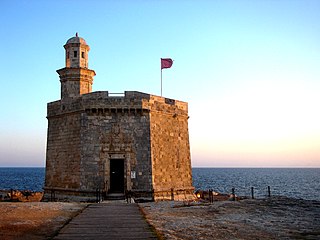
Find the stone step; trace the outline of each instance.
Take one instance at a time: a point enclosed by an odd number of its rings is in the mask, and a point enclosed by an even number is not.
[[[108,200],[123,200],[125,199],[125,195],[122,193],[110,193],[106,195],[105,199]]]

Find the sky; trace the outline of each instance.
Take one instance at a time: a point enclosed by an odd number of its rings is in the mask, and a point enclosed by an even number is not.
[[[117,93],[128,91],[139,91],[160,96],[160,58],[172,58],[174,62],[172,68],[163,70],[163,96],[189,102],[189,134],[193,167],[320,167],[320,1],[305,0],[225,1],[220,0],[178,1],[161,0],[111,1],[56,0],[52,1],[20,0],[0,0],[0,41],[2,48],[0,62],[1,77],[0,112],[0,167],[45,167],[47,125],[46,104],[60,99],[60,82],[56,70],[65,67],[65,51],[62,45],[77,32],[90,45],[89,68],[96,71],[92,91],[106,91]]]

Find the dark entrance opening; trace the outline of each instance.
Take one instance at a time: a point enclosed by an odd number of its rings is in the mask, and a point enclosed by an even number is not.
[[[110,193],[124,193],[124,159],[111,159],[110,162]]]

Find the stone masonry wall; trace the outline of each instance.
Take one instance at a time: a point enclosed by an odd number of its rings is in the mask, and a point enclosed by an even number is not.
[[[48,118],[48,130],[46,164],[46,179],[45,186],[49,188],[53,187],[58,188],[77,189],[79,188],[80,172],[80,121],[81,117],[80,114],[74,113],[72,114],[68,114],[58,117]]]
[[[189,139],[188,128],[188,114],[187,103],[169,99],[153,96],[149,102],[150,109],[151,141],[153,184],[156,200],[163,198],[177,199],[181,195],[188,195],[192,197],[193,189],[192,184],[191,165]]]
[[[152,197],[157,200],[179,195],[180,190],[184,195],[193,193],[188,128],[188,110],[187,103],[150,95],[138,92],[125,92],[125,96],[111,97],[107,91],[85,94],[75,98],[67,98],[48,104],[48,135],[45,188],[47,197],[50,188],[60,192],[61,198],[69,198],[65,195],[78,195],[95,197],[96,188],[108,193],[110,185],[110,159],[124,159],[124,189],[132,191],[141,196]]]
[[[139,191],[152,191],[151,172],[150,141],[150,136],[149,113],[141,108],[141,102],[134,98],[114,97],[107,97],[105,92],[98,92],[83,96],[83,104],[85,112],[82,116],[82,151],[81,176],[82,188],[88,190],[100,186],[103,190],[108,192],[110,180],[110,159],[115,157],[124,158],[125,162],[125,189]],[[131,172],[135,172],[135,177],[131,179]]]
[[[90,93],[92,89],[93,78],[95,74],[94,70],[79,68],[63,68],[56,71],[59,75],[61,84],[61,97],[62,99],[70,97],[79,97],[80,95]]]

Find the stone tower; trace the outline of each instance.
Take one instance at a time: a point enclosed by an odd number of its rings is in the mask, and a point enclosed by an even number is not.
[[[57,71],[60,77],[61,87],[61,99],[78,96],[84,94],[92,92],[93,77],[95,76],[95,71],[88,69],[88,53],[90,48],[87,44],[84,39],[80,37],[79,38],[77,33],[75,37],[70,38],[64,46],[66,52],[65,57],[66,67],[58,70]]]
[[[134,91],[126,91],[122,96],[115,96],[107,91],[91,92],[91,88],[95,71],[88,69],[88,55],[89,47],[83,38],[76,36],[68,40],[64,47],[66,51],[66,67],[57,71],[60,77],[61,87],[61,99],[47,104],[48,131],[47,140],[45,187],[45,200],[95,201],[98,195],[106,198],[115,193],[120,194],[130,191],[135,198],[153,200],[179,200],[192,199],[194,189],[192,185],[191,165],[188,126],[188,104],[185,102]]]

